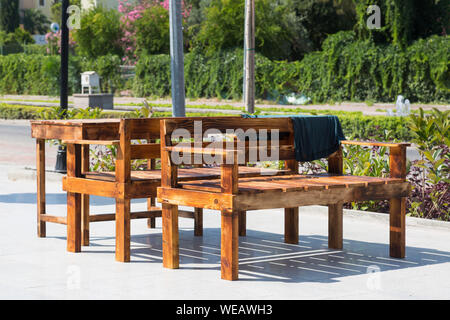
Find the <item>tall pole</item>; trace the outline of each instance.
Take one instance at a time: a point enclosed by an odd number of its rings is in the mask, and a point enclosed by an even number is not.
[[[69,4],[69,0],[62,0],[61,13],[62,11],[61,20],[61,58],[60,81],[60,107],[65,110],[69,109],[68,108],[68,74],[69,40],[69,30],[67,24],[68,19],[68,15],[67,11]]]
[[[172,99],[172,113],[174,117],[185,117],[185,97],[184,74],[183,38],[182,29],[181,0],[169,0],[170,26],[170,45],[171,67],[171,77]]]
[[[244,100],[245,108],[248,113],[255,113],[255,44],[255,0],[246,0],[245,5],[245,18],[244,61]]]

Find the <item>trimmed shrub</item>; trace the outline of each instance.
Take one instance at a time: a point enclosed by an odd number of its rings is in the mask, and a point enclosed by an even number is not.
[[[279,95],[293,92],[302,93],[312,98],[314,102],[341,101],[366,101],[393,102],[400,93],[413,102],[448,102],[450,98],[450,37],[435,36],[417,41],[405,50],[396,45],[377,45],[371,40],[357,41],[354,31],[338,33],[327,38],[323,45],[323,51],[308,54],[300,61],[291,62],[281,61],[272,61],[261,55],[256,54],[256,97],[266,99],[276,99]],[[218,97],[228,99],[240,99],[242,95],[243,67],[243,49],[236,49],[232,51],[219,51],[207,56],[196,50],[185,55],[186,96],[191,97]],[[141,57],[136,66],[136,77],[134,81],[134,94],[138,96],[170,96],[170,58],[165,55]]]

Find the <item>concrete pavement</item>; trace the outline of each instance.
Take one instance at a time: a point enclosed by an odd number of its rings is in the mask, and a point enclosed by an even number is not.
[[[3,165],[0,169],[0,280],[0,299],[237,299],[450,299],[450,223],[434,222],[408,218],[406,259],[390,259],[388,245],[389,231],[387,215],[346,211],[344,219],[344,251],[328,250],[327,245],[327,208],[317,206],[300,208],[300,242],[298,246],[283,243],[283,210],[263,210],[248,213],[248,237],[240,237],[240,281],[232,282],[220,280],[220,217],[217,212],[206,211],[204,237],[193,237],[193,220],[180,218],[180,270],[171,270],[162,268],[161,220],[157,219],[157,229],[147,229],[145,220],[132,220],[131,263],[117,263],[114,257],[114,222],[91,223],[91,246],[83,248],[83,252],[75,254],[66,252],[66,229],[64,225],[47,224],[47,238],[36,238],[36,207],[35,182],[31,179],[9,180]],[[47,212],[64,215],[66,211],[66,197],[57,178],[47,182]],[[111,199],[92,197],[91,211],[97,213],[114,212],[114,204]],[[132,210],[145,210],[145,201],[133,201]]]

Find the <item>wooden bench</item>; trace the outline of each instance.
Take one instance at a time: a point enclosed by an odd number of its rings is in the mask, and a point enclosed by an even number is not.
[[[154,118],[145,119],[121,119],[116,131],[106,127],[104,131],[98,131],[98,136],[88,135],[89,140],[81,137],[75,139],[63,140],[67,145],[67,175],[63,179],[63,190],[67,191],[67,250],[71,252],[80,252],[82,244],[88,244],[89,234],[89,222],[116,220],[116,260],[126,262],[130,260],[130,219],[150,218],[150,226],[154,228],[154,219],[161,216],[161,209],[155,206],[156,189],[161,183],[161,170],[155,169],[155,160],[160,158],[160,143],[153,142],[142,144],[132,144],[133,140],[144,139],[148,141],[157,141],[160,136],[160,119]],[[116,167],[115,172],[90,172],[85,146],[94,145],[117,145]],[[116,198],[116,213],[90,215],[84,202],[88,195],[93,195]],[[179,169],[179,181],[191,181],[199,179],[216,179],[220,177],[220,168],[196,167]],[[179,211],[180,216],[194,219],[194,233],[197,237],[202,235],[203,225],[202,220],[203,213],[201,208],[194,208],[194,212],[188,211]],[[148,198],[147,211],[130,212],[130,200],[135,198]],[[132,171],[130,162],[135,159],[145,159],[149,160],[150,170],[142,171]],[[239,175],[243,177],[258,176],[261,172],[260,168],[239,167]],[[241,216],[241,235],[245,235],[245,211]],[[281,174],[286,171],[281,170],[276,173]],[[163,172],[163,181],[165,177]]]
[[[214,129],[223,132],[238,129],[279,130],[279,160],[284,160],[291,174],[281,176],[239,177],[237,173],[239,153],[244,155],[247,163],[252,146],[244,142],[244,148],[238,150],[239,141],[236,136],[232,147],[220,150],[205,147],[181,146],[172,142],[172,133],[177,129],[182,128],[192,133],[194,129],[194,119],[179,119],[161,120],[161,155],[163,178],[157,193],[158,201],[162,203],[163,233],[163,265],[167,268],[179,268],[178,206],[190,206],[221,211],[221,278],[228,280],[238,279],[238,222],[239,212],[251,210],[278,208],[285,208],[285,243],[298,244],[298,206],[325,205],[329,207],[329,247],[335,249],[343,249],[343,203],[352,201],[381,200],[386,199],[390,200],[390,256],[403,259],[405,252],[405,199],[410,191],[410,184],[405,182],[406,170],[406,151],[407,143],[380,143],[343,141],[342,144],[374,145],[390,147],[390,178],[353,176],[343,175],[343,163],[342,148],[328,158],[328,174],[320,175],[298,175],[298,163],[295,159],[293,126],[290,118],[280,118],[238,119],[234,118],[221,121],[206,119],[202,121],[202,130]],[[221,163],[221,178],[216,180],[180,181],[177,166],[172,160],[173,153],[182,154],[219,154],[223,159],[233,153],[233,163]],[[263,148],[258,144],[257,149]]]

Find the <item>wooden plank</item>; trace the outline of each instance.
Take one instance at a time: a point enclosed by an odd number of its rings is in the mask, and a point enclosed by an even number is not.
[[[173,165],[170,156],[169,152],[165,150],[165,147],[171,146],[171,141],[169,137],[166,132],[166,127],[161,125],[160,127],[161,149],[161,187],[175,187],[178,181],[177,176],[178,178],[178,170],[177,166]],[[162,124],[165,120],[161,120]]]
[[[89,209],[90,203],[89,194],[82,194],[81,197],[82,206],[81,207],[81,213],[82,219],[81,217],[82,239],[82,246],[89,246],[89,216],[90,212]],[[82,153],[81,158],[82,159],[81,168],[82,173],[89,172],[90,168],[90,160],[89,156],[90,148],[90,144],[85,144],[87,145],[82,145],[81,150]]]
[[[268,191],[263,193],[239,193],[233,197],[233,208],[236,210],[254,210],[278,208],[293,207],[312,205],[325,205],[334,204],[340,201],[345,202],[373,200],[383,200],[394,197],[405,197],[409,195],[411,186],[407,183],[398,183],[394,184],[371,185],[365,187],[334,188],[323,190],[311,190],[306,192],[302,191],[294,192],[272,192]],[[182,201],[178,201],[178,205],[184,205]],[[165,200],[170,202],[170,195]],[[214,194],[215,198],[219,195]]]
[[[230,213],[226,211],[222,211],[221,216],[221,278],[227,280],[238,280],[238,247],[239,243],[238,234],[238,215],[236,212]]]
[[[120,183],[129,183],[131,180],[131,161],[130,146],[131,132],[129,127],[129,123],[126,119],[121,119],[120,126],[120,144],[117,150],[116,163],[116,167],[115,171],[116,181]]]
[[[285,167],[293,173],[298,174],[299,170],[299,164],[297,160],[296,161],[295,150],[292,150],[293,154],[291,155],[290,160],[285,161]],[[291,146],[294,146],[295,139],[294,130],[290,128],[290,132],[291,131],[289,135],[288,141]],[[291,127],[292,125],[292,120],[290,123]]]
[[[31,134],[34,138],[47,140],[52,139],[70,140],[75,139],[82,139],[82,129],[81,125],[74,126],[69,126],[62,124],[45,124],[31,123]]]
[[[81,194],[77,193],[67,192],[67,251],[72,252],[81,252]]]
[[[120,188],[119,184],[115,182],[93,180],[76,177],[71,177],[67,176],[63,178],[63,184],[62,186],[64,191],[87,194],[106,197],[114,197],[112,198],[123,196],[123,188]]]
[[[167,203],[162,203],[162,223],[163,245],[163,267],[168,268],[175,269],[179,268],[179,245],[178,222],[178,207]]]
[[[191,211],[179,210],[178,211],[178,216],[183,218],[194,219],[195,217],[195,213]]]
[[[46,214],[42,214],[40,218],[41,220],[41,221],[54,223],[61,224],[67,224],[67,217],[55,216]]]
[[[202,208],[210,209],[215,210],[221,210],[224,208],[231,209],[233,205],[233,199],[236,195],[218,193],[214,194],[206,192],[190,190],[181,189],[177,188],[171,188],[159,187],[157,192],[158,196],[158,201],[161,203],[169,203],[175,205],[179,205]]]
[[[397,258],[405,258],[406,233],[405,225],[406,207],[406,197],[392,197],[390,200],[390,256]],[[406,146],[401,146],[399,147],[390,149],[390,177],[397,178],[404,180],[406,177]]]
[[[221,192],[229,194],[236,194],[238,191],[238,167],[237,163],[233,164],[222,164],[221,167]]]
[[[343,248],[343,202],[339,202],[335,204],[328,205],[328,247],[331,249],[337,249],[339,250]]]
[[[398,178],[405,179],[406,177],[406,147],[402,146],[401,147],[391,148],[390,151],[390,177],[394,178]]]
[[[160,144],[154,143],[150,143],[148,144],[132,144],[130,148],[131,158],[132,159],[151,159],[160,158]]]
[[[135,219],[152,218],[161,217],[161,209],[157,209],[159,210],[149,211],[131,212],[130,215],[130,219]],[[116,218],[116,214],[114,213],[110,213],[112,214],[105,213],[107,214],[99,214],[91,215],[90,218],[90,222],[114,221]]]
[[[79,139],[81,140],[63,140],[62,142],[67,144],[71,144],[90,145],[119,145],[120,141],[118,140],[83,140]]]
[[[239,236],[245,237],[246,235],[246,211],[240,211],[238,212]]]
[[[36,157],[37,179],[37,233],[38,237],[46,237],[46,225],[44,220],[42,220],[42,216],[46,214],[46,202],[45,195],[46,197],[45,176],[45,140],[41,139],[36,139]]]
[[[153,205],[154,207],[156,202],[154,196],[150,196],[152,197],[147,198],[147,207],[148,211]],[[154,170],[156,165],[156,163],[155,159],[148,159],[147,164],[149,170]],[[156,219],[154,218],[149,218],[147,222],[148,229],[149,228],[156,228]],[[155,141],[151,139],[148,139],[147,142],[150,143],[154,143]],[[157,122],[157,123],[159,127],[159,122]]]
[[[203,236],[203,209],[201,208],[194,208],[194,236]]]
[[[156,221],[155,217],[149,217],[149,218],[147,222],[147,226],[152,229],[156,228]],[[151,208],[151,207],[155,206],[155,199],[152,195],[152,197],[147,198],[147,209]]]
[[[405,227],[406,205],[406,198],[391,198],[389,204],[390,202],[390,256],[396,258],[405,258],[406,233]]]
[[[201,128],[203,132],[209,129],[214,129],[219,130],[225,133],[227,129],[238,130],[236,129],[241,129],[245,131],[254,129],[255,130],[265,129],[270,130],[279,130],[279,132],[289,132],[293,129],[290,125],[291,119],[287,118],[250,118],[226,117],[213,117],[211,118],[205,118],[201,119]],[[175,129],[180,128],[187,129],[190,133],[194,133],[194,121],[200,121],[197,119],[190,119],[172,118],[170,119],[163,120],[167,133],[171,134]]]
[[[286,208],[284,209],[285,213],[285,243],[292,244],[298,244],[299,232],[299,209],[298,207],[295,207],[291,208]]]
[[[130,262],[130,199],[116,198],[116,246],[115,255],[116,261],[123,262]]]
[[[328,157],[328,173],[337,174],[343,175],[343,156],[342,147],[340,146],[338,151],[337,151]]]
[[[67,195],[67,251],[72,252],[81,252],[81,247],[81,194],[79,193],[68,192]],[[80,145],[71,144],[67,144],[67,178],[78,177],[81,175],[81,149]]]

